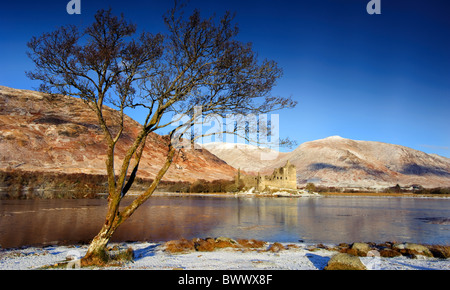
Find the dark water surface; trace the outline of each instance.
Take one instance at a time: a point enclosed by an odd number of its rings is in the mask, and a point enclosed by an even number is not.
[[[450,245],[450,199],[427,198],[345,197],[299,198],[275,198],[180,196],[154,196],[135,213],[132,218],[122,225],[114,236],[114,241],[151,241],[158,242],[172,239],[200,237],[202,238],[224,236],[235,238],[253,238],[273,242],[296,242],[300,240],[312,243],[333,243],[362,241],[369,242],[377,242],[392,241]],[[87,242],[98,232],[104,220],[106,209],[106,200],[11,200],[0,202],[0,245],[5,248],[35,245]]]

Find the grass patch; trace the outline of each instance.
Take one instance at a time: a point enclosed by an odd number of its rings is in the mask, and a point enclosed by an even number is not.
[[[169,241],[164,244],[164,248],[166,252],[173,253],[183,253],[196,251],[199,252],[209,252],[213,251],[217,249],[232,248],[241,249],[258,249],[262,248],[267,244],[266,242],[253,239],[241,239],[235,240],[228,238],[223,237],[215,238],[209,238],[203,239],[199,238],[195,238],[191,240],[184,239],[176,240]]]
[[[78,259],[78,260],[71,256],[67,257],[65,261],[62,261],[54,264],[41,267],[40,269],[76,269],[85,268],[112,267],[119,267],[134,261],[134,252],[131,247],[123,248],[116,246],[108,248],[99,258],[87,263],[84,261]]]

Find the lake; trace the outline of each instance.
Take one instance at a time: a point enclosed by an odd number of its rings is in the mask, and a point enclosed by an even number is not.
[[[158,242],[182,238],[227,236],[233,238],[252,238],[272,242],[296,242],[300,240],[308,243],[375,242],[392,241],[450,245],[450,199],[440,198],[372,197],[313,197],[291,198],[207,196],[170,196],[160,195],[153,197],[145,204],[126,222],[120,227],[113,237],[113,241],[149,241]],[[106,200],[6,200],[0,201],[0,245],[4,248],[18,247],[28,245],[70,244],[89,241],[99,230],[104,220],[107,204]]]

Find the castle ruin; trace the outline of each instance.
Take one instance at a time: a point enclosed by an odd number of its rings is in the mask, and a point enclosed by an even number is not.
[[[258,191],[265,191],[266,187],[270,187],[284,189],[297,189],[297,185],[296,166],[287,161],[286,165],[282,167],[275,169],[271,175],[261,176],[259,172],[257,176],[241,174],[240,169],[235,179],[237,185],[243,183],[245,187],[250,188],[254,188]]]

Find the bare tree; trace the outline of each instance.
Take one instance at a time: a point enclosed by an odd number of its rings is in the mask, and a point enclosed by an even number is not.
[[[36,65],[36,70],[27,73],[30,78],[42,81],[40,91],[79,97],[95,112],[107,144],[108,208],[104,224],[99,232],[93,239],[83,260],[85,264],[102,263],[106,255],[106,246],[116,229],[132,215],[153,193],[170,166],[177,149],[173,142],[168,142],[167,158],[149,188],[126,207],[119,211],[119,206],[135,177],[148,134],[161,128],[171,128],[169,136],[173,141],[178,132],[190,130],[196,120],[194,108],[200,106],[204,115],[212,114],[225,117],[228,113],[241,114],[258,114],[295,106],[295,102],[288,98],[272,97],[271,91],[282,72],[275,62],[267,60],[259,61],[250,43],[242,43],[236,40],[238,29],[232,23],[232,15],[228,12],[220,19],[211,18],[202,19],[198,10],[188,17],[183,16],[183,8],[176,5],[163,17],[168,31],[165,35],[145,33],[135,36],[136,26],[126,21],[123,17],[112,16],[111,10],[97,12],[94,23],[82,31],[74,26],[62,27],[51,33],[46,33],[39,37],[33,37],[28,44],[30,57]],[[126,153],[117,175],[115,172],[114,149],[124,130],[124,109],[138,107],[145,109],[147,113],[142,129]],[[119,118],[112,123],[104,117],[105,102],[111,104],[119,111]],[[188,116],[180,126],[170,127],[178,120],[162,117],[177,115]]]

